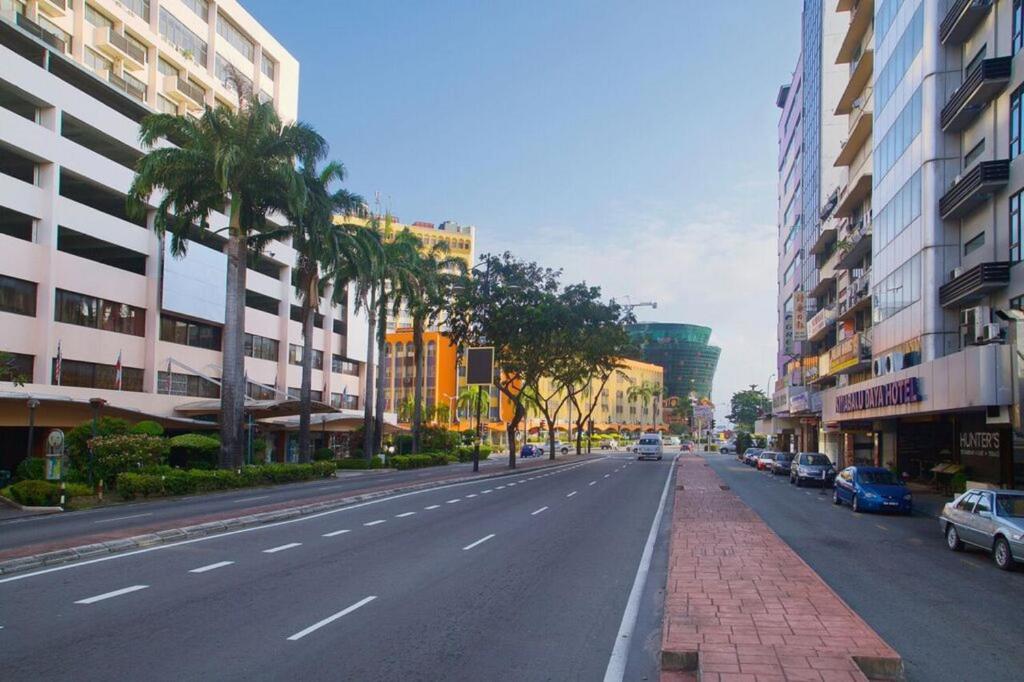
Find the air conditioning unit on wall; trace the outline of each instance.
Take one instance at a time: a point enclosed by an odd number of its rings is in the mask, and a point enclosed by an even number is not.
[[[1002,342],[1002,329],[1000,325],[996,323],[990,323],[984,325],[978,342],[983,344],[994,343]]]
[[[905,368],[905,355],[901,352],[892,352],[885,356],[888,373],[899,371]]]
[[[988,306],[977,306],[961,310],[960,319],[961,334],[963,339],[964,345],[971,345],[983,342],[984,334],[984,327],[990,323],[991,319],[991,314]]]

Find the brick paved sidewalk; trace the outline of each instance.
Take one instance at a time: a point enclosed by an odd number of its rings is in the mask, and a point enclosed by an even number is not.
[[[786,543],[731,491],[701,457],[683,455],[678,460],[676,504],[673,511],[662,647],[663,682],[679,680],[766,682],[770,680],[847,681],[874,679],[902,679],[902,660],[858,615],[854,613]]]

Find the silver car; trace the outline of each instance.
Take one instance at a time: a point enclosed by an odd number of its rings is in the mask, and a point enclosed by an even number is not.
[[[966,543],[991,552],[996,565],[1002,570],[1012,570],[1015,561],[1024,562],[1024,491],[989,490],[969,489],[951,502],[946,504],[940,518],[940,524],[950,550],[960,551]]]

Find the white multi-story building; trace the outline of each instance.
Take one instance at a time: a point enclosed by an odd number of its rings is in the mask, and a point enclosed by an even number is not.
[[[226,267],[222,237],[210,231],[180,259],[170,256],[168,244],[156,235],[149,220],[128,216],[124,200],[143,149],[138,146],[139,121],[154,110],[196,115],[205,106],[237,106],[236,82],[247,81],[257,95],[271,99],[285,121],[297,115],[298,62],[235,1],[179,0],[0,0],[0,351],[8,352],[25,385],[0,384],[0,468],[11,467],[26,454],[29,396],[41,401],[34,414],[37,426],[71,426],[90,416],[89,400],[105,400],[104,414],[147,416],[169,423],[196,414],[181,405],[219,396],[220,354]],[[252,397],[278,398],[299,390],[301,329],[292,278],[295,254],[288,244],[277,242],[250,265],[246,296],[246,368]],[[326,297],[321,302],[314,335],[313,398],[346,409],[358,408],[367,331],[351,304],[331,305]],[[213,230],[226,226],[226,216],[212,216]],[[117,390],[115,364],[122,366],[121,390]],[[60,386],[54,374],[60,348]],[[285,448],[285,438],[276,440],[278,457]]]

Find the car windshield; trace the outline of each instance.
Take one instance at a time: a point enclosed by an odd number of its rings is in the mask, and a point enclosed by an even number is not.
[[[1004,517],[1024,518],[1024,495],[1008,495],[1004,494],[996,496],[996,507],[998,515]]]
[[[825,455],[819,454],[805,454],[802,458],[802,464],[816,466],[825,466],[830,464],[830,460]]]
[[[871,470],[867,471],[862,471],[858,472],[858,480],[863,483],[881,485],[897,485],[899,482],[891,471],[885,470]]]
[[[783,462],[791,462],[794,456],[789,453],[779,453],[775,458],[776,461]]]
[[[642,438],[639,442],[640,445],[659,445],[659,440],[652,438]]]

